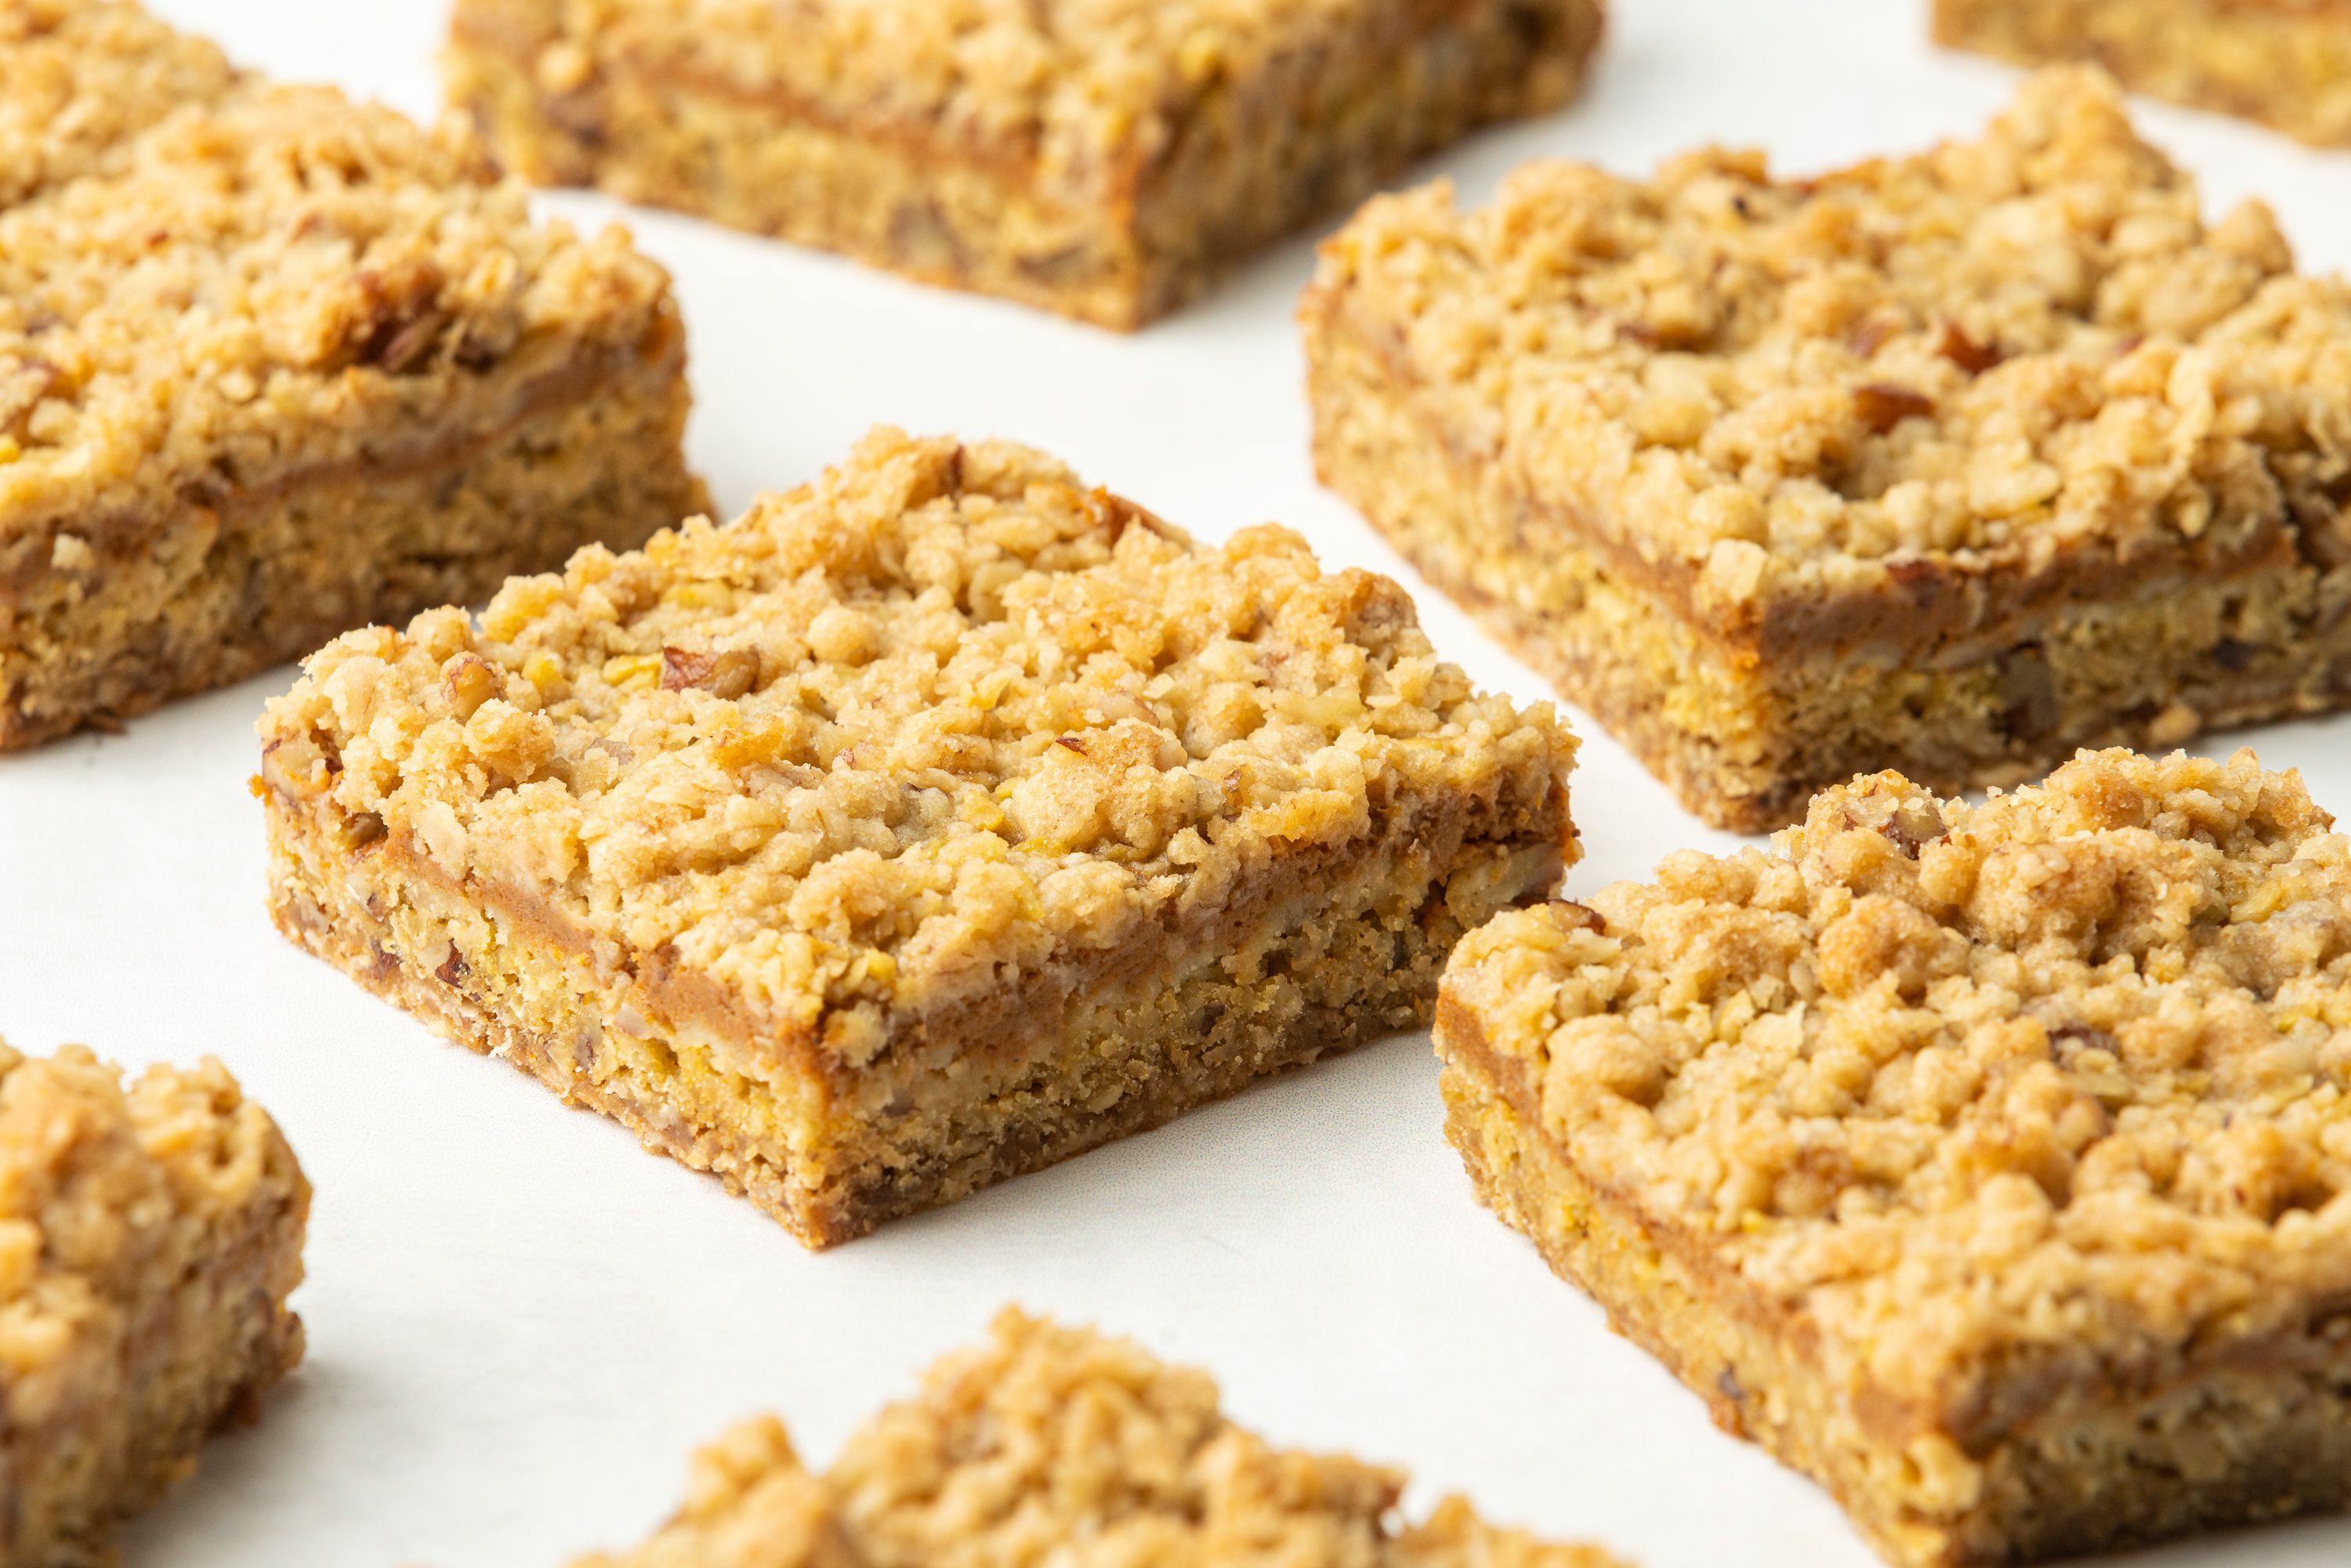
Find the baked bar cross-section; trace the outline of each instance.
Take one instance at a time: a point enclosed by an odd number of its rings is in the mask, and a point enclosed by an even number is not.
[[[1397,1519],[1405,1475],[1349,1458],[1279,1450],[1228,1419],[1206,1373],[1164,1364],[1134,1343],[1005,1311],[983,1345],[942,1359],[914,1397],[886,1408],[853,1435],[829,1472],[810,1475],[773,1417],[743,1422],[695,1458],[688,1501],[673,1520],[633,1552],[582,1559],[573,1568],[1021,1568],[1045,1563],[1087,1568],[1130,1564],[1173,1568],[1623,1568],[1600,1547],[1551,1542],[1485,1521],[1458,1495],[1416,1525]]]
[[[1484,1200],[1708,1402],[1718,1422],[1822,1480],[1889,1562],[1913,1568],[2019,1563],[2351,1502],[2351,846],[2292,774],[2265,774],[2249,752],[2225,762],[2086,752],[2036,786],[1970,807],[1886,773],[1823,792],[1768,852],[1668,857],[1650,883],[1503,915],[1462,943],[1447,974],[1436,1027],[1449,1131]]]
[[[716,1172],[818,1246],[1156,1123],[1263,1075],[1425,1020],[1452,943],[1497,910],[1546,894],[1574,851],[1565,786],[1574,742],[1549,713],[1479,694],[1434,653],[1395,584],[1356,570],[1324,575],[1297,536],[1259,527],[1208,549],[1032,451],[877,433],[813,486],[764,500],[726,528],[697,520],[628,556],[587,549],[561,574],[511,582],[477,623],[452,609],[333,643],[262,721],[274,913],[287,934],[461,1042],[502,1054],[692,1166]]]
[[[1602,0],[459,0],[448,58],[451,99],[471,111],[507,163],[546,183],[580,183],[834,251],[926,281],[1002,296],[1107,326],[1130,329],[1185,301],[1252,249],[1365,195],[1416,159],[1487,122],[1556,108],[1578,88],[1603,28]]]
[[[1718,825],[1759,831],[1798,818],[1813,789],[1886,767],[1948,790],[2032,779],[2084,745],[2175,745],[2200,731],[2341,706],[2351,687],[2351,287],[2299,273],[2269,210],[2254,202],[2207,224],[2193,180],[2135,135],[2110,79],[2069,68],[2034,78],[1981,139],[1791,183],[1771,178],[1759,154],[1702,151],[1641,183],[1563,162],[1522,168],[1486,211],[1461,213],[1442,185],[1373,202],[1329,245],[1303,309],[1320,471],[1436,582],[1635,750],[1695,810]]]
[[[530,221],[523,185],[498,178],[480,147],[453,128],[434,131],[325,88],[277,87],[233,68],[210,44],[175,33],[125,0],[0,0],[0,749],[28,745],[287,663],[352,626],[485,597],[512,572],[551,568],[589,540],[630,546],[702,504],[680,449],[687,404],[681,327],[664,274],[615,231],[592,240]]]
[[[93,1568],[114,1562],[109,1544],[117,1524],[152,1501],[191,1468],[208,1433],[250,1414],[257,1398],[301,1358],[302,1325],[285,1302],[300,1280],[310,1189],[278,1129],[214,1061],[185,1071],[157,1067],[131,1081],[79,1047],[30,1060],[0,1042],[0,1562],[26,1568]]]
[[[2181,103],[2260,120],[2305,141],[2323,146],[2351,146],[2351,6],[2335,0],[1936,0],[1932,21],[1938,41],[2032,66],[2083,60],[2105,66],[2132,89]]]

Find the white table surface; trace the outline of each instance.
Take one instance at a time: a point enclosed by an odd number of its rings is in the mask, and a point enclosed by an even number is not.
[[[264,915],[252,722],[285,672],[0,765],[0,1029],[25,1049],[81,1040],[126,1062],[218,1053],[282,1122],[318,1188],[302,1310],[311,1353],[254,1430],[214,1443],[198,1474],[130,1533],[129,1568],[527,1568],[640,1537],[674,1502],[687,1451],[738,1415],[776,1407],[817,1459],[940,1351],[973,1339],[1007,1300],[1113,1328],[1217,1372],[1236,1416],[1284,1443],[1347,1448],[1412,1467],[1417,1503],[1465,1488],[1494,1516],[1610,1544],[1651,1568],[1863,1568],[1874,1561],[1819,1490],[1708,1424],[1703,1408],[1479,1207],[1443,1136],[1426,1037],[1398,1038],[821,1257],[806,1254],[765,1217],[504,1066],[454,1049],[276,936]],[[644,246],[675,270],[690,325],[698,403],[691,448],[726,509],[810,476],[872,423],[1028,439],[1208,538],[1270,517],[1303,530],[1328,563],[1378,567],[1413,585],[1435,641],[1480,680],[1535,698],[1541,685],[1416,580],[1311,475],[1291,305],[1311,267],[1307,242],[1280,247],[1198,308],[1131,340],[899,282],[837,261],[668,216],[626,214]],[[1519,159],[1563,152],[1634,172],[1703,140],[1761,143],[1797,171],[1975,130],[2009,93],[2009,71],[1930,50],[1912,0],[1624,0],[1592,94],[1561,116],[1488,135],[1432,163],[1479,197]],[[409,0],[158,0],[159,9],[281,76],[328,79],[429,113],[443,6]],[[2312,267],[2351,264],[2351,155],[2313,155],[2252,127],[2147,106],[2145,122],[2202,175],[2213,204],[2267,194]],[[1578,720],[1586,742],[1574,795],[1589,852],[1571,888],[1642,873],[1672,848],[1719,844],[1610,742]],[[2351,1523],[2326,1521],[2211,1538],[2135,1558],[2147,1568],[2252,1563],[2303,1568],[2351,1561]],[[2321,802],[2351,812],[2351,719],[2278,727],[2255,736],[2267,763],[2302,767]],[[601,199],[562,196],[548,205],[590,224],[622,214]]]

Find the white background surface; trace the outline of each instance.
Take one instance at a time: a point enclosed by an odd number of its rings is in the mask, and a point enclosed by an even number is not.
[[[1479,1208],[1444,1139],[1426,1037],[1400,1038],[824,1256],[807,1256],[765,1217],[502,1066],[454,1049],[276,937],[264,916],[252,721],[284,672],[136,722],[123,737],[80,737],[0,765],[0,1029],[30,1050],[80,1039],[127,1062],[218,1052],[284,1124],[319,1189],[301,1309],[312,1351],[256,1430],[214,1443],[197,1476],[131,1534],[130,1568],[527,1568],[640,1537],[676,1500],[686,1452],[738,1414],[780,1408],[813,1458],[1008,1300],[1120,1330],[1217,1373],[1235,1415],[1283,1442],[1353,1449],[1414,1468],[1416,1502],[1465,1488],[1494,1516],[1607,1542],[1652,1568],[1862,1568],[1872,1561],[1820,1492],[1738,1441]],[[642,244],[674,269],[690,322],[698,404],[691,446],[725,508],[810,476],[872,423],[1029,440],[1208,538],[1270,517],[1303,529],[1329,563],[1374,565],[1414,585],[1433,637],[1479,678],[1533,698],[1542,688],[1410,575],[1311,476],[1291,305],[1311,267],[1305,241],[1272,252],[1200,307],[1134,340],[938,292],[674,217],[630,214]],[[1562,152],[1633,172],[1703,140],[1761,143],[1798,171],[1973,130],[2008,94],[2008,71],[1930,51],[1909,0],[1624,0],[1593,93],[1562,116],[1489,135],[1433,163],[1479,198],[1520,158]],[[413,0],[160,0],[159,9],[277,74],[333,81],[429,113],[443,7]],[[2312,155],[2255,129],[2147,106],[2145,120],[2205,178],[2212,203],[2269,195],[2312,267],[2351,264],[2351,155]],[[1587,741],[1574,794],[1589,852],[1572,888],[1641,873],[1671,848],[1719,841],[1580,719]],[[2213,1539],[2133,1559],[2146,1568],[2351,1561],[2351,1524],[2321,1521]],[[2257,737],[2266,762],[2303,767],[2322,803],[2351,811],[2351,722],[2283,727]],[[568,195],[549,206],[593,223],[619,209]]]

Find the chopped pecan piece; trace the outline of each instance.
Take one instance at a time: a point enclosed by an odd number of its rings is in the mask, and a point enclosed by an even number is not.
[[[1956,325],[1946,321],[1937,351],[1971,376],[1981,374],[2001,363],[2005,356],[1997,344],[1980,344]]]
[[[752,650],[741,648],[700,652],[664,646],[661,687],[671,692],[695,687],[724,699],[740,698],[756,685],[759,671],[759,656]]]
[[[352,276],[351,284],[357,298],[345,335],[354,364],[373,366],[396,374],[416,368],[428,355],[451,319],[436,303],[444,280],[439,268],[428,260],[408,257],[379,267],[363,267]]]
[[[1597,911],[1575,902],[1562,899],[1549,900],[1550,907],[1559,915],[1566,923],[1578,928],[1603,935],[1606,932],[1606,921]]]
[[[1855,393],[1855,409],[1863,423],[1875,434],[1884,434],[1906,419],[1929,417],[1936,410],[1932,400],[1910,389],[1888,383],[1874,382],[1858,387]]]

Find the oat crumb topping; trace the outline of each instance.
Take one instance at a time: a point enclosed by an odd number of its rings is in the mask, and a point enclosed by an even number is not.
[[[1646,183],[1556,160],[1521,168],[1488,209],[1463,214],[1445,183],[1374,201],[1325,250],[1318,289],[1350,292],[1373,322],[1400,325],[1399,353],[1458,428],[1513,465],[1524,485],[1653,561],[1688,572],[1704,606],[1899,585],[1903,562],[1931,559],[2032,572],[2085,549],[2129,556],[2192,540],[2221,541],[2284,518],[2324,536],[2317,550],[2341,550],[2340,484],[2351,469],[2351,295],[2338,279],[2301,276],[2271,210],[2251,201],[2208,223],[2193,179],[2136,134],[2113,81],[2086,67],[2034,76],[1983,137],[1796,182],[1774,179],[1760,152],[1711,149],[1670,161]]]

